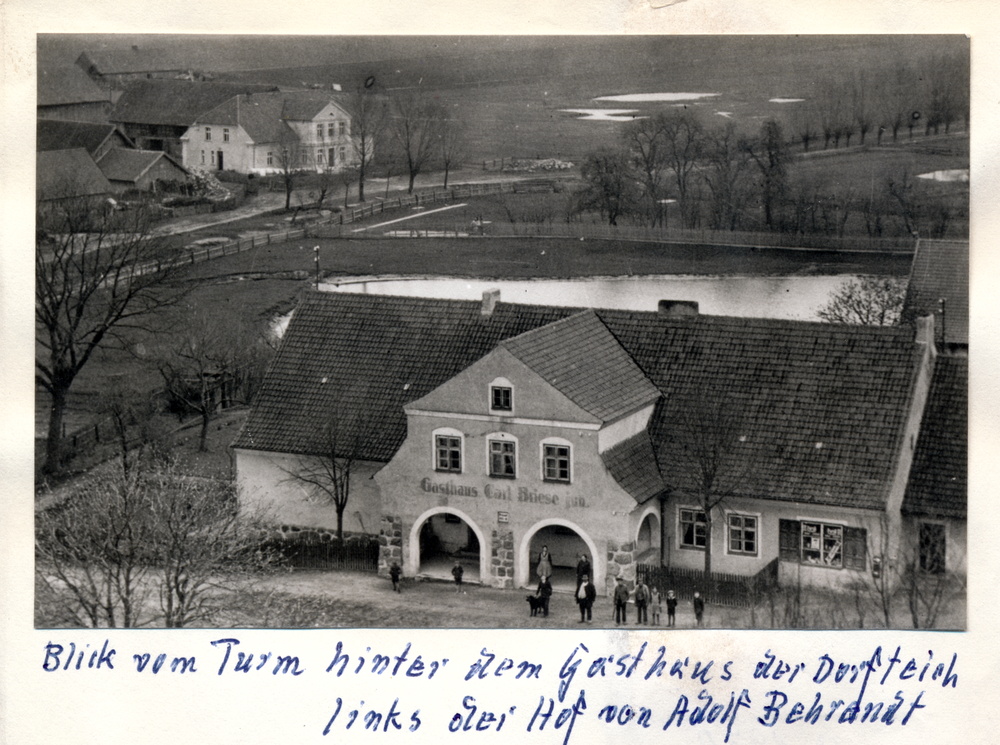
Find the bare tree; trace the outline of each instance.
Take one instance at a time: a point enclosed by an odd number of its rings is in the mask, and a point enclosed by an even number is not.
[[[723,126],[707,132],[704,151],[705,163],[702,175],[710,193],[710,224],[714,230],[736,230],[741,220],[749,195],[749,171],[752,162],[744,137],[738,132],[735,123],[728,122]]]
[[[351,138],[357,165],[356,175],[360,202],[365,202],[365,183],[378,147],[382,146],[381,140],[385,131],[387,120],[387,106],[384,98],[372,90],[362,87],[352,95],[348,104],[351,115]]]
[[[448,185],[449,172],[453,166],[460,163],[465,156],[466,140],[466,131],[463,121],[453,118],[441,118],[438,136],[440,158],[444,173],[443,188],[447,189]]]
[[[747,152],[758,167],[761,179],[760,183],[761,199],[765,213],[765,222],[768,228],[773,228],[774,212],[780,201],[785,189],[787,174],[787,150],[781,126],[775,119],[764,121],[758,139],[749,143],[746,147]]]
[[[159,624],[177,628],[208,620],[222,608],[225,599],[244,586],[247,575],[265,568],[273,557],[262,545],[261,522],[239,512],[231,486],[225,482],[179,476],[171,470],[156,473],[146,458],[126,476],[117,468],[87,478],[66,500],[36,516],[36,575],[44,592],[36,602],[45,607],[36,608],[39,623],[86,627],[131,627]]]
[[[278,159],[279,171],[285,191],[285,210],[289,211],[291,207],[291,198],[296,184],[303,172],[307,164],[305,154],[293,132],[289,130],[285,138],[279,144]]]
[[[660,202],[665,195],[663,185],[663,173],[666,167],[666,154],[663,140],[664,134],[659,119],[654,117],[637,119],[625,125],[622,130],[622,143],[629,155],[631,167],[636,171],[643,188],[641,197],[650,226],[662,222],[662,206]]]
[[[444,116],[441,107],[434,101],[419,93],[404,92],[394,97],[390,105],[389,129],[399,151],[408,176],[408,193],[412,194],[416,178],[430,162],[434,155],[438,136]]]
[[[832,323],[856,325],[887,326],[896,325],[900,320],[906,288],[906,282],[893,277],[863,277],[859,281],[851,280],[834,293],[826,306],[817,312],[818,316],[825,321]]]
[[[632,174],[628,156],[623,151],[605,148],[589,154],[581,168],[581,173],[584,183],[584,188],[578,195],[579,208],[599,210],[602,218],[606,218],[611,226],[616,226],[619,218],[629,213],[635,204],[637,195],[636,182]]]
[[[157,311],[177,300],[181,293],[169,285],[177,270],[159,266],[160,243],[154,238],[147,209],[116,210],[100,200],[42,195],[38,210],[35,263],[36,381],[51,397],[44,471],[51,473],[60,468],[62,430],[69,391],[80,372],[98,349],[115,343],[128,345],[127,334],[147,331]],[[73,193],[73,184],[67,181],[67,193]]]
[[[704,144],[704,134],[702,126],[694,114],[686,110],[659,114],[656,118],[663,136],[665,164],[673,172],[679,208],[685,226],[691,226],[694,221],[691,190],[694,185],[693,173],[702,155]]]
[[[286,481],[297,483],[312,491],[315,496],[331,504],[336,511],[338,540],[343,540],[343,515],[350,500],[352,470],[361,461],[373,434],[367,406],[350,404],[356,391],[348,391],[334,404],[330,417],[320,433],[320,445],[322,451],[309,456],[300,456],[294,468],[284,469],[287,476]],[[361,401],[366,396],[361,391]]]

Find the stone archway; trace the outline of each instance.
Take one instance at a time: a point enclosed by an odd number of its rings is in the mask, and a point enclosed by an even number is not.
[[[442,517],[446,523],[454,524],[448,517],[457,518],[470,531],[469,542],[474,541],[477,547],[478,559],[477,563],[478,577],[470,577],[467,566],[466,580],[489,584],[489,567],[490,545],[482,531],[472,518],[462,511],[453,507],[435,507],[427,510],[416,519],[410,529],[406,553],[407,561],[406,574],[412,576],[420,574],[422,557],[421,534],[426,532],[425,527],[439,522],[435,517]],[[440,551],[445,554],[454,553],[453,546],[461,546],[462,540],[459,531],[446,529],[447,535],[437,536],[439,540],[452,541],[450,545],[446,543]],[[445,572],[445,578],[449,576],[450,569]],[[459,534],[456,540],[455,533]]]
[[[555,526],[570,529],[585,546],[590,558],[593,569],[593,576],[591,580],[600,593],[604,586],[606,569],[606,557],[587,533],[577,524],[561,518],[548,518],[535,523],[523,536],[518,546],[515,570],[515,583],[517,587],[530,586],[533,582],[534,578],[530,576],[530,570],[532,550],[532,540],[543,529]],[[572,561],[575,567],[575,556]]]
[[[640,518],[635,539],[636,543],[636,559],[642,563],[660,563],[660,550],[662,531],[659,512],[656,507],[651,506],[644,511]]]

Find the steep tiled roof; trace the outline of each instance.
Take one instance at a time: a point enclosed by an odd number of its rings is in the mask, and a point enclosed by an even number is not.
[[[179,176],[186,172],[183,167],[165,153],[160,151],[132,150],[115,148],[108,151],[98,162],[98,166],[109,180],[118,181],[135,182],[157,163],[161,158],[170,161],[179,171]]]
[[[942,356],[937,358],[928,401],[921,424],[909,480],[902,507],[903,514],[933,517],[966,518],[967,508],[968,376],[968,358]]]
[[[129,86],[118,100],[109,117],[110,121],[174,126],[183,127],[190,126],[198,117],[237,95],[277,90],[272,86],[153,79],[137,81]]]
[[[40,152],[36,154],[36,193],[39,199],[48,200],[96,196],[112,192],[111,185],[86,150],[79,148],[74,149]]]
[[[195,123],[201,125],[241,126],[255,144],[298,140],[296,134],[286,123],[283,117],[284,101],[283,94],[265,93],[250,95],[241,95],[230,99],[211,110],[198,117]]]
[[[587,310],[562,320],[502,342],[504,347],[577,405],[605,422],[609,422],[647,405],[659,397],[659,392],[610,333],[593,310]]]
[[[316,449],[315,432],[340,402],[371,412],[370,427],[377,432],[365,454],[372,460],[388,461],[407,434],[403,404],[426,394],[490,351],[501,341],[578,314],[586,324],[599,319],[662,395],[649,428],[659,467],[669,488],[684,491],[695,487],[683,465],[692,445],[678,433],[705,401],[717,403],[714,411],[726,412],[733,448],[741,465],[726,465],[717,486],[737,495],[874,509],[882,508],[901,441],[917,354],[912,328],[861,327],[773,320],[713,317],[669,318],[653,313],[601,310],[589,316],[574,309],[499,303],[492,317],[482,317],[478,302],[312,293],[299,305],[236,448],[305,453]]]
[[[108,92],[101,89],[85,72],[75,65],[53,67],[39,66],[37,80],[37,106],[52,106],[110,101]]]
[[[666,319],[651,313],[600,311],[603,321],[664,395],[649,426],[657,449],[657,460],[668,486],[682,491],[698,489],[692,477],[711,442],[723,443],[724,455],[716,487],[722,491],[756,497],[877,509],[883,505],[900,444],[917,357],[913,330],[907,327],[863,327],[751,318],[701,316],[685,319]]]
[[[115,125],[83,122],[37,119],[36,151],[43,151],[82,148],[92,155],[110,138],[114,136],[117,131]],[[127,143],[128,139],[119,130],[118,135]]]
[[[502,340],[562,318],[573,311],[567,309],[499,304],[490,317],[482,316],[479,302],[313,292],[306,295],[297,307],[246,424],[233,446],[247,449],[299,453],[322,451],[321,428],[345,411],[366,411],[365,424],[374,435],[365,442],[364,459],[388,461],[406,438],[406,419],[402,405],[425,395],[493,349]]]
[[[944,318],[944,337],[947,344],[968,345],[969,337],[969,241],[920,239],[917,245],[911,269],[910,279],[904,304],[904,318],[910,319],[934,313],[939,330],[942,323],[939,299],[945,299]]]
[[[666,487],[658,469],[653,446],[648,432],[644,431],[619,443],[601,455],[609,472],[619,485],[641,503],[646,501],[665,491]]]

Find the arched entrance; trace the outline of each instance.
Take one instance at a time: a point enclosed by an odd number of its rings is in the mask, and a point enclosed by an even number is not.
[[[661,529],[660,518],[656,508],[649,508],[641,519],[636,538],[636,562],[647,564],[660,564]]]
[[[486,544],[484,536],[478,527],[469,516],[460,510],[449,507],[435,507],[422,514],[413,524],[409,534],[407,575],[422,575],[451,581],[451,572],[456,559],[464,565],[464,582],[478,582],[488,580],[487,551],[483,550]]]
[[[523,537],[518,548],[517,563],[515,569],[517,587],[537,587],[538,578],[535,572],[539,554],[543,546],[547,546],[552,560],[553,568],[552,582],[554,590],[574,591],[576,587],[576,565],[581,553],[587,555],[592,565],[592,581],[596,588],[603,588],[605,572],[605,559],[591,538],[577,525],[567,520],[554,518],[538,522]]]

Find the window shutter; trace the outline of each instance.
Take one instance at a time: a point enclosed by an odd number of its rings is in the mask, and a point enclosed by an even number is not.
[[[780,519],[779,522],[779,558],[782,560],[798,562],[800,559],[800,546],[801,526],[799,521],[795,520]]]
[[[867,533],[865,529],[860,528],[844,527],[844,534],[843,563],[845,568],[863,571],[867,568],[866,556],[867,538]]]

